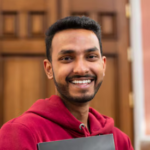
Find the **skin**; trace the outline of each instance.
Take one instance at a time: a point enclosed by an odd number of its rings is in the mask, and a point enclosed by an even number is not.
[[[54,79],[56,88],[56,95],[60,96],[66,106],[72,114],[88,128],[88,118],[89,106],[89,102],[94,96],[99,87],[103,80],[105,74],[106,64],[106,57],[102,56],[101,57],[99,42],[96,35],[92,31],[83,29],[68,29],[59,32],[55,34],[52,43],[52,62],[49,62],[46,58],[44,61],[44,68],[48,79]],[[90,83],[79,83],[75,84],[71,81],[82,81],[85,80],[93,81]],[[66,94],[68,94],[68,99],[63,95],[59,89],[65,89]],[[57,86],[62,85],[59,87]]]

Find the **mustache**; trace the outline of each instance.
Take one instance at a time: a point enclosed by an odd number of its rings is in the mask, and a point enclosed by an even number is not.
[[[95,80],[96,80],[97,77],[96,76],[87,74],[88,75],[74,75],[67,77],[66,76],[66,81],[73,80],[71,79],[78,78],[88,78],[89,77]]]

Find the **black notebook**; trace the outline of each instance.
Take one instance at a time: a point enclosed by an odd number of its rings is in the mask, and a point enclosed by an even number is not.
[[[114,140],[113,138],[113,134],[109,134],[105,135],[101,135],[88,137],[82,138],[77,138],[66,140],[56,141],[48,142],[38,143],[38,150],[115,150]]]

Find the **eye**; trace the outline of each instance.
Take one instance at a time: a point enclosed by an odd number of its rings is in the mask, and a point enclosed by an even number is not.
[[[90,54],[89,56],[88,54],[86,58],[91,61],[94,61],[98,59],[98,55],[94,54]]]
[[[92,58],[90,59],[95,58],[97,57],[95,55],[91,55],[87,58]]]
[[[59,60],[63,62],[67,62],[65,63],[70,62],[73,60],[73,57],[69,56],[64,56],[59,59]]]

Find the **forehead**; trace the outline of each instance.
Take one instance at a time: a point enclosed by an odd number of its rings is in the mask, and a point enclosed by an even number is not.
[[[90,31],[91,30],[81,29],[66,29],[68,30],[64,30],[59,32],[55,34],[53,39],[52,42],[52,48],[54,53],[54,51],[58,52],[62,50],[63,49],[70,49],[75,50],[88,49],[93,47],[97,47],[98,50],[99,48],[99,42],[97,37],[94,32]]]

